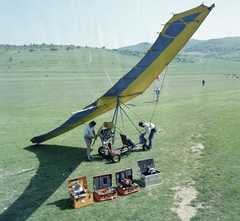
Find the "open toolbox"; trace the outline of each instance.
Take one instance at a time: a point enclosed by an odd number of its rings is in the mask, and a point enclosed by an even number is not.
[[[70,199],[70,203],[73,208],[80,208],[88,205],[93,204],[93,194],[89,189],[88,191],[87,182],[86,176],[83,176],[75,179],[68,180],[68,190]]]
[[[102,201],[112,199],[117,197],[118,195],[116,189],[112,187],[112,175],[110,174],[101,174],[103,175],[98,175],[93,177],[94,197],[97,201]]]
[[[140,186],[136,183],[133,182],[133,178],[132,169],[128,169],[122,170],[116,172],[115,175],[117,187],[118,194],[119,193],[123,195],[128,195],[128,194],[136,192],[140,190]]]
[[[160,171],[156,170],[153,157],[152,159],[147,159],[138,161],[138,170],[140,174],[140,185],[144,187],[147,187],[160,184],[162,183],[162,175]]]

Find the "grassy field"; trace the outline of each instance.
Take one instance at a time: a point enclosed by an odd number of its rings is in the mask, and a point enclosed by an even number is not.
[[[83,125],[67,133],[39,145],[31,145],[30,138],[45,133],[57,127],[68,119],[71,113],[81,109],[95,100],[110,88],[110,83],[105,73],[105,69],[114,83],[137,63],[140,58],[121,54],[116,51],[88,48],[76,48],[68,51],[64,45],[56,51],[44,46],[30,52],[29,47],[0,49],[0,144],[1,148],[0,163],[0,220],[106,220],[172,220],[227,220],[236,221],[240,219],[239,205],[240,199],[239,163],[240,153],[239,148],[240,120],[240,79],[236,78],[235,74],[239,75],[240,63],[199,57],[195,58],[193,63],[172,62],[168,68],[160,99],[152,120],[158,128],[152,151],[143,152],[139,146],[130,155],[124,155],[119,163],[113,164],[97,155],[97,151],[102,142],[98,139],[92,150],[94,160],[91,164],[85,160],[86,149],[83,137]],[[140,182],[137,167],[137,161],[154,157],[156,168],[162,172],[163,184],[147,188],[141,188],[140,192],[125,196],[119,196],[115,199],[91,205],[80,209],[71,209],[66,181],[82,176],[87,176],[89,190],[93,191],[93,176],[110,172],[113,176],[113,184],[115,188],[115,172],[127,168],[132,168],[135,182]],[[128,106],[146,120],[150,120],[155,107],[153,88],[162,85],[164,71],[159,82],[154,82],[144,94],[128,102]],[[124,119],[124,125],[120,119],[119,125],[133,140],[138,141],[138,133],[129,121]],[[111,121],[113,112],[111,111],[95,119],[97,130],[104,121]],[[140,119],[132,114],[132,120],[137,123]],[[73,172],[68,171],[69,165],[77,169]],[[203,78],[206,82],[205,86],[200,85]],[[121,145],[119,137],[115,145]]]

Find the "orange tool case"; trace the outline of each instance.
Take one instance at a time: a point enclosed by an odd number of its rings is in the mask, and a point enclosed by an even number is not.
[[[127,195],[132,193],[137,192],[140,190],[140,186],[136,183],[133,182],[133,178],[132,169],[128,169],[130,168],[123,170],[122,170],[115,173],[116,182],[117,186],[117,191],[122,195]]]

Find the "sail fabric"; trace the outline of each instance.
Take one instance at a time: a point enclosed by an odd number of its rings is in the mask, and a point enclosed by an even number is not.
[[[202,4],[200,6],[178,14],[174,14],[172,18],[166,23],[163,29],[154,43],[143,58],[139,61],[137,65],[135,66],[114,85],[101,97],[91,104],[86,107],[81,111],[74,113],[67,121],[57,128],[45,134],[31,138],[32,143],[40,143],[62,134],[116,107],[118,99],[123,103],[124,103],[143,93],[161,73],[180,51],[203,22],[215,5],[208,7]]]

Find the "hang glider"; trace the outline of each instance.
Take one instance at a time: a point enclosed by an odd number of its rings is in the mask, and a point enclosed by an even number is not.
[[[82,110],[74,113],[65,123],[53,130],[47,133],[32,138],[31,143],[40,143],[60,135],[79,126],[92,119],[116,107],[118,100],[124,103],[143,93],[161,73],[164,69],[174,58],[180,51],[199,27],[211,11],[215,4],[208,7],[202,4],[200,6],[178,14],[174,14],[172,18],[166,23],[163,29],[154,43],[137,65],[135,66],[103,95],[94,102],[87,106]]]

